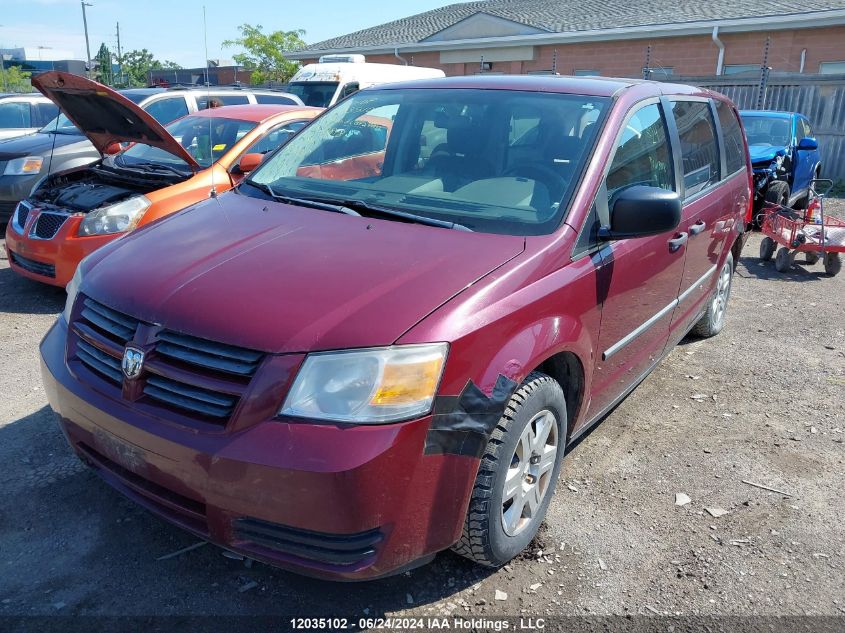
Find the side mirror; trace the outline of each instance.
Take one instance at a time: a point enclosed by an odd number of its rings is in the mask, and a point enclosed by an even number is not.
[[[797,149],[800,150],[812,151],[818,149],[818,142],[816,138],[810,137],[804,137],[798,142]]]
[[[123,148],[119,142],[114,142],[107,145],[103,152],[107,155],[115,155],[121,152]]]
[[[247,153],[242,156],[237,166],[237,171],[244,174],[249,173],[260,165],[265,155],[258,153]]]
[[[640,185],[636,185],[622,190],[612,199],[610,213],[610,227],[600,227],[598,236],[603,239],[612,240],[643,237],[660,234],[676,228],[680,223],[682,212],[682,203],[678,193],[660,188]]]

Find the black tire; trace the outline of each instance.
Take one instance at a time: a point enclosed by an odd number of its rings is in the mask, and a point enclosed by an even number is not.
[[[805,260],[808,265],[814,265],[819,261],[820,257],[819,253],[807,251],[805,253]]]
[[[712,294],[709,300],[707,310],[698,322],[693,326],[691,333],[695,336],[702,338],[709,338],[715,336],[724,328],[726,313],[732,285],[732,280],[734,269],[733,253],[729,253],[720,271]]]
[[[484,566],[499,567],[518,555],[533,539],[544,518],[557,481],[565,445],[567,424],[567,410],[562,388],[554,379],[540,372],[532,372],[513,395],[489,440],[480,464],[469,505],[461,538],[452,548],[456,553]],[[556,460],[537,512],[515,536],[505,533],[502,516],[505,479],[522,432],[530,421],[545,409],[556,417],[557,431],[557,447]]]
[[[824,263],[825,273],[829,276],[835,276],[841,271],[842,263],[839,253],[825,253]]]
[[[764,261],[770,261],[774,254],[777,247],[777,243],[770,237],[767,236],[762,239],[760,246],[760,259]]]
[[[777,254],[775,260],[775,267],[778,272],[785,273],[792,267],[792,257],[788,248],[783,246],[777,251]]]
[[[782,206],[788,206],[790,191],[788,183],[781,181],[772,181],[768,186],[765,196],[766,202],[770,202],[778,204]]]

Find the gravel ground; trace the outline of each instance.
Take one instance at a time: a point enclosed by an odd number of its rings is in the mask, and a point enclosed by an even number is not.
[[[46,402],[38,370],[37,343],[63,305],[64,292],[17,278],[0,259],[0,460],[6,467],[0,481],[0,615],[251,615],[370,617],[402,615],[486,617],[604,614],[763,615],[845,615],[845,529],[842,522],[845,444],[845,276],[824,278],[820,264],[781,275],[757,258],[760,235],[753,235],[738,266],[725,332],[710,341],[686,340],[609,416],[567,455],[545,525],[529,551],[499,571],[477,567],[450,553],[440,554],[432,564],[391,579],[355,585],[315,581],[265,566],[227,558],[211,544],[160,562],[157,558],[195,543],[195,539],[134,506],[80,465],[65,444]],[[788,496],[748,485],[743,479],[784,491]],[[691,500],[683,506],[675,502],[680,492]],[[844,212],[845,200],[829,206]]]

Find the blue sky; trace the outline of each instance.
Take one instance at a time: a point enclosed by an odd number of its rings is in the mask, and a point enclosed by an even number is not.
[[[86,0],[95,6],[87,7],[88,27],[92,56],[104,41],[111,49],[116,47],[115,23],[120,21],[121,45],[124,51],[147,48],[159,59],[168,59],[186,67],[204,65],[202,6],[206,7],[208,26],[208,53],[210,58],[230,58],[235,49],[221,47],[222,40],[237,37],[237,26],[243,23],[261,24],[266,31],[304,29],[306,42],[315,42],[448,4],[442,0],[405,0],[398,2],[379,0],[275,0],[250,0],[243,2],[228,0]],[[85,58],[85,45],[80,0],[0,0],[0,47],[27,46],[44,46],[72,51],[79,60]]]

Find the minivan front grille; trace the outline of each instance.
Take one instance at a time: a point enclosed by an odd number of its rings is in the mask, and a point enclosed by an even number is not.
[[[127,343],[133,338],[140,321],[115,310],[86,297],[83,303],[83,308],[80,316],[91,325],[123,344]]]
[[[121,361],[100,350],[83,340],[79,340],[77,344],[77,357],[88,367],[94,371],[104,376],[112,382],[118,385],[122,383],[123,377],[121,369]]]
[[[204,388],[190,385],[186,383],[151,374],[147,379],[144,393],[150,397],[168,404],[176,408],[214,418],[228,418],[233,411],[238,399],[236,396],[218,393]]]
[[[155,326],[107,306],[89,297],[80,297],[81,305],[72,327],[77,337],[76,358],[89,369],[120,387],[124,381],[121,365],[125,348],[130,342],[145,350],[144,370],[137,378],[142,403],[168,409],[181,416],[216,425],[225,425],[231,417],[264,356],[261,352],[208,340]]]
[[[255,372],[263,354],[255,351],[210,341],[164,329],[159,335],[160,342],[157,347],[157,353],[185,363],[196,365],[203,368],[241,376],[251,377]]]
[[[53,238],[57,233],[69,216],[62,214],[58,214],[46,212],[42,212],[38,216],[33,227],[30,232],[30,235],[43,240],[48,240]]]

